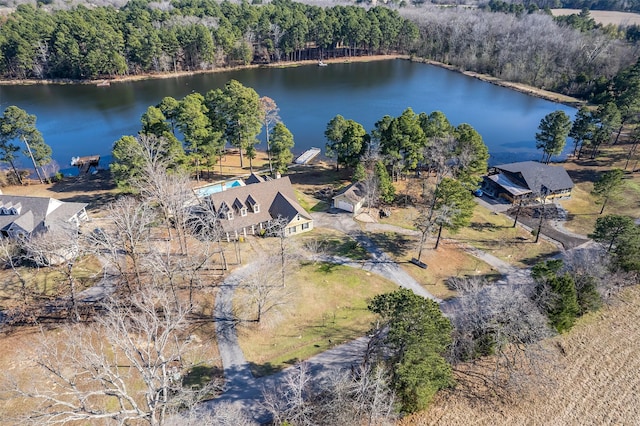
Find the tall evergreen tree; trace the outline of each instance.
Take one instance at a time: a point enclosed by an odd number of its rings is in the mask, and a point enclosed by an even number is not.
[[[380,321],[376,330],[377,338],[373,341],[382,344],[374,348],[382,361],[389,366],[393,374],[392,383],[401,401],[403,412],[412,412],[425,409],[439,390],[453,385],[453,380],[451,367],[443,356],[451,342],[452,323],[442,314],[437,303],[417,295],[407,289],[400,289],[394,292],[375,296],[367,308],[380,316]]]
[[[22,154],[32,160],[34,168],[42,183],[43,179],[40,169],[51,161],[52,150],[44,141],[41,133],[36,127],[36,116],[28,113],[17,106],[10,106],[5,109],[2,117],[0,117],[0,161],[5,162],[10,164],[19,182],[21,182],[21,178],[16,168],[15,162],[16,158],[16,153],[20,150],[19,146],[23,146]]]
[[[292,134],[283,123],[278,122],[275,126],[270,136],[270,145],[274,171],[284,173],[293,159],[293,154],[291,150],[294,146],[294,138]]]
[[[541,121],[538,127],[540,131],[535,136],[537,149],[542,149],[543,153],[542,162],[548,164],[553,155],[559,155],[563,150],[566,144],[566,139],[571,129],[571,120],[563,110],[557,110],[545,116]]]
[[[611,199],[617,199],[619,196],[624,186],[624,171],[620,169],[612,169],[612,170],[604,172],[600,175],[599,179],[595,182],[591,195],[595,196],[602,205],[599,215],[603,213],[607,203]]]
[[[327,140],[326,149],[327,156],[331,157],[336,156],[336,170],[339,170],[340,163],[348,167],[355,167],[358,163],[362,154],[366,149],[369,140],[369,136],[362,125],[350,119],[348,120],[338,114],[328,123],[325,132],[325,136]]]

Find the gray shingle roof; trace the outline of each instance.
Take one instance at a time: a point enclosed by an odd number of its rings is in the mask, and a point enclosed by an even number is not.
[[[342,191],[332,198],[335,198],[339,196],[343,196],[345,197],[354,203],[357,203],[362,200],[365,196],[364,184],[361,182],[357,182],[350,185]]]
[[[245,186],[234,187],[221,192],[212,194],[208,197],[216,212],[224,211],[225,205],[231,208],[233,212],[233,219],[229,220],[223,217],[220,222],[224,231],[228,232],[238,230],[269,221],[275,218],[279,215],[288,219],[290,223],[299,213],[303,218],[311,219],[310,215],[297,203],[294,191],[288,177],[283,177],[279,179],[268,180],[252,179],[253,183],[249,183]],[[241,204],[247,208],[247,216],[242,216],[238,208]],[[260,210],[256,213],[253,208],[256,203]]]
[[[552,166],[533,161],[525,161],[494,166],[496,169],[518,175],[519,174],[532,191],[537,191],[536,184],[541,185],[553,192],[573,188],[574,184],[565,169],[561,166]]]
[[[19,204],[19,213],[14,215],[10,214],[4,215],[0,214],[0,229],[5,230],[9,229],[13,223],[18,226],[28,233],[49,228],[67,222],[75,215],[84,209],[88,205],[84,203],[63,202],[52,198],[9,195],[0,195],[0,208],[5,207],[17,207]]]

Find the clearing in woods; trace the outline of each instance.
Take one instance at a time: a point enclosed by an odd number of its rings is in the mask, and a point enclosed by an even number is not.
[[[599,24],[608,25],[608,24],[628,26],[633,25],[640,25],[640,14],[625,12],[597,10],[590,10],[589,13],[592,18]],[[555,16],[561,16],[575,14],[580,14],[581,10],[577,9],[551,9],[552,14]]]

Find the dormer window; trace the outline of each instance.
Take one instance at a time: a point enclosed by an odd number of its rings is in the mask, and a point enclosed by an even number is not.
[[[248,212],[247,208],[246,207],[242,207],[240,210],[240,213],[242,217],[247,216]]]
[[[247,203],[251,208],[253,213],[258,213],[260,210],[258,202],[250,195],[249,195],[247,199]]]
[[[233,220],[233,211],[228,205],[226,202],[223,202],[220,207],[218,211],[218,214],[221,219]]]

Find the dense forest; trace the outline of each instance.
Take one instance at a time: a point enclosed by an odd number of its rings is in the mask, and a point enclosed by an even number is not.
[[[0,72],[4,78],[56,78],[89,79],[154,72],[210,69],[221,66],[323,58],[329,57],[386,53],[394,51],[407,51],[418,36],[417,28],[393,10],[382,7],[366,9],[355,6],[316,7],[285,0],[276,0],[262,6],[211,0],[177,0],[171,3],[154,3],[147,0],[132,0],[121,8],[77,6],[69,10],[48,11],[28,5],[19,5],[0,27],[0,49],[3,55]]]
[[[485,73],[509,81],[518,82],[591,100],[621,71],[633,64],[640,55],[637,29],[597,25],[586,10],[579,14],[555,18],[542,8],[558,5],[551,2],[505,2],[498,0],[487,1],[482,8],[450,7],[445,8],[427,4],[398,7],[398,2],[385,6],[336,5],[324,7],[286,0],[240,2],[209,0],[181,0],[158,2],[147,0],[132,0],[121,6],[113,6],[41,4],[37,6],[23,4],[2,18],[0,29],[0,77],[7,79],[96,79],[161,72],[194,71],[241,65],[392,53],[402,53],[450,64],[459,69]]]
[[[518,82],[588,99],[620,71],[635,62],[640,53],[639,46],[613,36],[597,28],[585,32],[557,21],[551,16],[543,12],[521,14],[484,11],[464,8],[445,8],[426,7],[417,9],[401,9],[401,14],[416,23],[420,30],[420,41],[416,49],[416,55],[453,65],[458,68],[489,74],[508,81]]]

